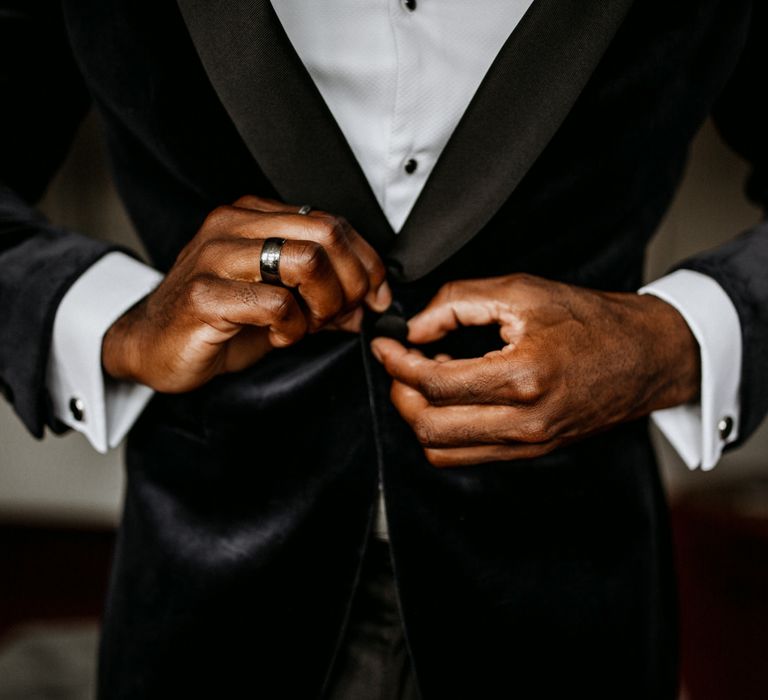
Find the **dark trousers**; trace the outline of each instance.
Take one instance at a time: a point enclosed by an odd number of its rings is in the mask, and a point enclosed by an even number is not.
[[[388,542],[373,538],[370,544],[363,564],[360,583],[353,603],[347,628],[329,683],[325,700],[420,700],[407,649],[397,600]]]

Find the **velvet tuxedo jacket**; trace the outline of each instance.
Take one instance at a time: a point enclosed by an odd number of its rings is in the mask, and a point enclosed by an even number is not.
[[[399,236],[394,236],[339,129],[265,0],[3,0],[0,4],[0,148],[0,382],[22,421],[39,437],[46,424],[58,430],[45,389],[44,373],[55,308],[70,284],[111,246],[56,227],[33,210],[91,102],[102,116],[118,188],[155,266],[166,271],[210,210],[250,192],[342,213],[383,254],[398,305],[407,317],[422,307],[445,281],[523,271],[595,288],[631,291],[639,288],[644,252],[680,180],[690,140],[711,113],[727,139],[754,166],[747,193],[764,207],[768,201],[768,114],[765,110],[766,12],[763,2],[744,0],[537,0],[506,43],[448,144]],[[103,635],[100,671],[101,698],[320,698],[344,627],[369,532],[380,475],[384,485],[400,604],[414,668],[424,698],[559,697],[673,698],[676,680],[674,591],[666,510],[645,421],[631,423],[535,460],[444,470],[433,469],[388,400],[389,380],[369,354],[366,334],[322,333],[184,396],[157,395],[131,433],[127,451],[127,493]],[[725,245],[681,263],[714,277],[734,301],[744,333],[741,440],[757,426],[768,406],[768,226],[763,222]],[[449,338],[453,354],[474,356],[499,344],[494,329]]]

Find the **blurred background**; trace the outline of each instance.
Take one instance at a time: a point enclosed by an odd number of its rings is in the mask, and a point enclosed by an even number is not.
[[[0,700],[83,700],[92,697],[98,623],[121,504],[123,478],[121,449],[99,456],[78,433],[38,442],[28,436],[5,402],[0,403]],[[690,472],[659,435],[655,435],[673,516],[681,606],[683,696],[689,700],[748,700],[768,697],[768,669],[764,663],[768,640],[768,425],[764,424],[746,447],[727,455],[712,473]],[[760,214],[741,195],[746,166],[722,145],[712,126],[707,123],[695,141],[686,178],[648,256],[647,279],[659,277],[674,262],[697,250],[714,246],[754,223]],[[141,250],[111,184],[98,122],[91,116],[84,124],[68,160],[41,205],[53,221],[97,237],[105,237]]]

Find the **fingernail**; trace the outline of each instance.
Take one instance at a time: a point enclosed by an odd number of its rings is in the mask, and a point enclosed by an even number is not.
[[[392,293],[388,282],[384,281],[377,290],[375,298],[375,310],[380,311],[386,310],[392,304]]]
[[[380,349],[379,349],[377,341],[373,340],[370,345],[371,346],[371,350],[373,354],[379,362],[383,362],[383,355]]]

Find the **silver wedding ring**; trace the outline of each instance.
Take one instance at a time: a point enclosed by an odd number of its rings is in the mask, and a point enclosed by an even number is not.
[[[283,286],[279,271],[282,248],[287,239],[272,237],[264,241],[260,257],[260,270],[261,278],[264,283]]]
[[[266,238],[263,244],[260,259],[260,272],[262,282],[274,285],[285,286],[280,276],[280,262],[282,249],[286,239],[276,237]],[[298,210],[297,214],[307,216],[312,210],[311,205],[304,204]]]

